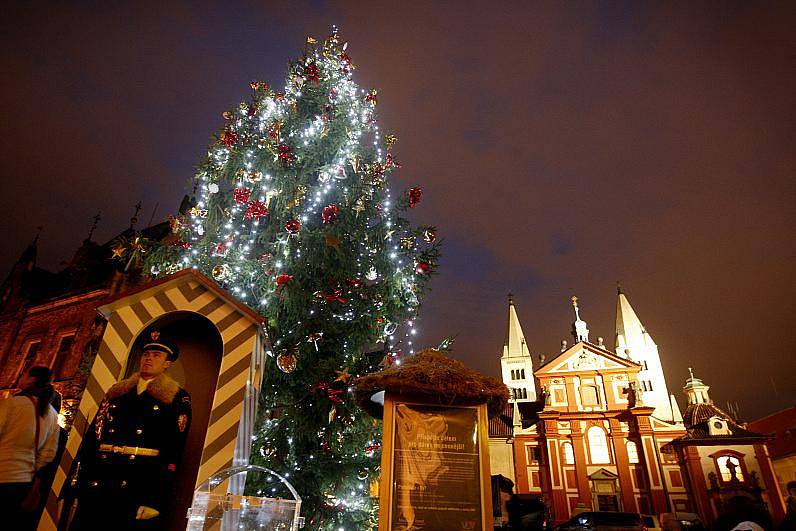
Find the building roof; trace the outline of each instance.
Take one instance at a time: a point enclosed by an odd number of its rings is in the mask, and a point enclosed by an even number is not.
[[[266,323],[266,318],[241,302],[220,286],[216,282],[195,269],[189,268],[173,274],[165,276],[114,296],[105,301],[98,309],[106,318],[121,307],[129,306],[142,299],[149,297],[154,293],[164,291],[180,284],[188,277],[202,285],[224,301],[238,310],[252,321],[258,324]]]
[[[571,357],[582,349],[605,358],[609,360],[619,367],[624,367],[640,369],[641,365],[625,358],[619,356],[598,345],[589,342],[581,341],[571,346],[554,358],[549,360],[533,372],[536,376],[549,372],[555,368],[555,364],[560,364],[566,360],[566,358]]]
[[[530,354],[517,314],[515,306],[511,297],[509,300],[509,317],[502,357],[526,357],[530,358]]]
[[[771,458],[776,459],[792,455],[796,455],[796,407],[792,407],[769,415],[760,419],[748,423],[748,428],[757,432],[765,434],[773,438],[768,445]]]
[[[767,439],[766,435],[748,430],[740,425],[728,414],[713,404],[709,403],[699,403],[695,404],[690,404],[683,415],[684,424],[686,428],[686,435],[680,438],[681,441],[696,440],[724,440],[741,438],[745,439],[752,438]],[[726,421],[729,429],[731,433],[724,435],[711,435],[709,431],[708,422],[712,417],[718,417]]]

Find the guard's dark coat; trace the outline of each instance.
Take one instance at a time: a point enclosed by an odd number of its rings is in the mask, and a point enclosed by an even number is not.
[[[151,530],[160,518],[150,522],[134,522],[134,516],[139,506],[146,506],[162,512],[169,496],[173,496],[175,470],[180,461],[191,418],[190,395],[164,373],[153,379],[142,394],[137,393],[138,373],[129,378],[121,381],[110,388],[84,439],[80,455],[80,465],[77,515],[70,530],[112,529],[116,531],[139,528],[137,524],[147,524]],[[159,456],[132,456],[100,451],[100,444],[157,449]]]

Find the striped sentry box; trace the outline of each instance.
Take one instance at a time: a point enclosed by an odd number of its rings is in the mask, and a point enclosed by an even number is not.
[[[248,463],[258,394],[262,379],[263,358],[269,346],[263,317],[239,302],[209,278],[191,268],[152,282],[114,298],[97,309],[108,321],[99,350],[94,362],[60,463],[38,529],[42,531],[55,530],[59,511],[58,499],[86,431],[108,389],[124,376],[129,352],[138,336],[153,321],[170,312],[193,312],[204,316],[214,324],[222,337],[223,353],[197,478],[197,485],[212,475],[230,466]]]

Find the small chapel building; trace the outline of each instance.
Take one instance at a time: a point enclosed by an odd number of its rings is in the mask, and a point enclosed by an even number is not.
[[[575,318],[572,329],[574,344],[563,343],[556,356],[540,356],[537,369],[524,337],[513,300],[509,300],[508,331],[501,358],[503,380],[511,392],[508,409],[490,422],[490,458],[494,472],[514,481],[514,493],[537,495],[546,503],[553,523],[559,523],[584,510],[617,511],[661,515],[699,515],[703,522],[714,522],[721,509],[722,498],[717,489],[727,471],[707,475],[717,462],[737,464],[736,479],[744,473],[749,488],[777,519],[783,503],[765,452],[765,436],[746,431],[709,402],[706,386],[692,377],[685,387],[690,407],[683,416],[673,395],[669,393],[656,343],[641,322],[622,290],[617,295],[616,336],[613,351],[599,338],[592,343],[587,323],[582,319],[577,298],[572,298]],[[702,400],[703,407],[710,403],[710,418],[721,417],[737,438],[727,437],[706,442],[701,431],[706,409],[697,414],[691,400]],[[695,449],[706,443],[714,450]],[[743,450],[736,450],[735,443],[744,445]]]

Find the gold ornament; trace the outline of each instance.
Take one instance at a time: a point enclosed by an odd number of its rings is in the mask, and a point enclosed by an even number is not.
[[[359,172],[360,158],[358,155],[355,155],[350,161],[352,167],[354,171],[354,173],[358,173]]]
[[[289,374],[295,371],[299,355],[299,351],[298,348],[293,348],[289,350],[284,350],[278,355],[276,360],[278,368],[284,373]]]
[[[436,231],[432,229],[426,229],[424,232],[424,241],[428,243],[434,243],[436,240]]]
[[[263,176],[262,172],[254,170],[252,170],[247,173],[246,177],[249,182],[253,183],[257,183],[263,180]]]
[[[303,185],[298,185],[295,190],[293,195],[293,199],[287,204],[288,208],[292,208],[299,207],[307,192],[307,187]]]
[[[310,36],[307,36],[306,39],[306,43],[309,44],[316,44],[317,42],[317,41],[314,37]]]
[[[411,237],[402,237],[400,241],[401,241],[401,245],[403,249],[409,250],[413,248],[414,243],[414,239]]]
[[[351,376],[347,368],[344,368],[343,371],[335,371],[338,375],[336,379],[334,380],[337,382],[348,383],[348,382],[351,378]]]
[[[385,143],[388,149],[392,148],[395,144],[397,141],[397,137],[393,134],[389,134],[385,136]]]
[[[356,213],[357,216],[362,212],[365,210],[364,201],[361,197],[356,200],[355,204],[352,208]]]
[[[369,476],[367,469],[362,468],[364,469],[360,469],[357,473],[357,478],[361,481],[362,481],[366,480]]]
[[[208,210],[204,209],[200,209],[196,207],[192,207],[189,212],[191,216],[201,218],[205,218],[208,214]]]
[[[112,258],[121,258],[125,252],[126,248],[122,243],[118,243],[116,246],[111,249],[112,251]]]
[[[227,279],[231,274],[231,269],[229,265],[225,264],[219,264],[212,269],[211,274],[214,279],[218,281],[223,281]]]
[[[170,263],[166,267],[165,266],[164,273],[168,275],[176,273],[182,270],[182,266],[178,263]]]
[[[273,190],[267,190],[265,194],[265,203],[267,208],[270,208],[271,203],[274,197],[278,196],[279,195],[279,191]]]

